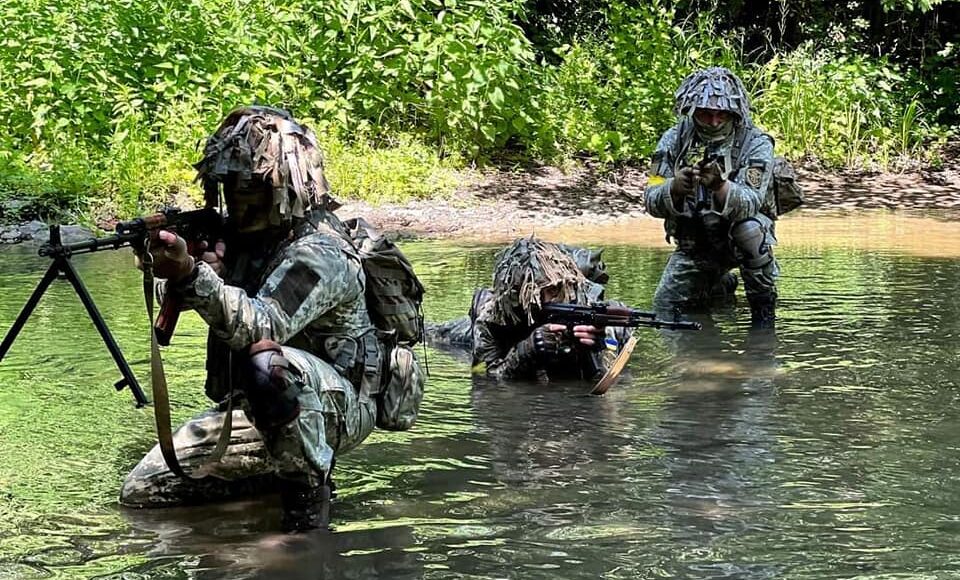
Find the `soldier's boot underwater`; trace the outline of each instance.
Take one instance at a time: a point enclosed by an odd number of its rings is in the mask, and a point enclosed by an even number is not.
[[[755,329],[772,329],[775,325],[776,295],[757,295],[748,297],[751,311],[751,327]]]
[[[306,532],[314,530],[330,530],[330,524],[331,486],[326,483],[314,486],[302,482],[280,479],[280,491],[282,511],[281,529],[286,533],[293,533]]]
[[[710,298],[714,300],[728,300],[734,297],[739,281],[737,275],[733,272],[727,272],[713,287],[710,291]]]
[[[330,495],[331,499],[337,498],[337,492],[335,483],[332,477],[332,473],[334,469],[336,462],[336,458],[334,457],[331,462],[330,471],[327,473],[326,482],[330,489]]]

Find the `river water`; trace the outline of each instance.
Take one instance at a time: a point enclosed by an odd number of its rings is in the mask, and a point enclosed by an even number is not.
[[[776,336],[750,334],[745,300],[704,320],[705,330],[676,336],[643,330],[626,375],[602,398],[582,396],[586,385],[498,385],[470,377],[467,358],[427,347],[430,376],[419,422],[409,433],[378,433],[338,462],[334,533],[291,537],[279,535],[276,496],[210,506],[157,510],[120,509],[116,496],[124,475],[155,442],[150,408],[135,409],[129,391],[114,392],[119,373],[68,282],[54,282],[0,367],[0,578],[866,578],[956,578],[960,573],[960,357],[959,350],[960,225],[885,213],[854,217],[796,217],[780,223],[781,299]],[[78,256],[74,262],[139,379],[147,385],[149,342],[138,277],[127,251]],[[435,322],[465,313],[474,287],[489,283],[496,245],[415,240],[401,244],[427,287],[426,316]],[[552,233],[548,237],[603,247],[611,276],[607,295],[641,307],[648,305],[669,250],[646,223]],[[175,422],[204,409],[202,392],[203,324],[189,313],[165,356]],[[48,264],[28,246],[0,248],[0,333],[6,332]]]

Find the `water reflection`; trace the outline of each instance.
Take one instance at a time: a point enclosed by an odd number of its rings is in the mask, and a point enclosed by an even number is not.
[[[873,247],[876,237],[859,249],[849,236],[839,248],[815,237],[792,245],[784,227],[782,297],[776,337],[750,334],[746,302],[715,313],[702,332],[661,335],[645,329],[624,378],[603,398],[583,397],[584,385],[494,385],[469,375],[469,360],[428,348],[431,375],[420,421],[410,433],[378,433],[338,464],[340,497],[333,510],[335,534],[294,540],[273,535],[276,498],[176,510],[126,511],[115,506],[121,478],[154,443],[151,410],[135,410],[128,395],[113,392],[116,369],[69,285],[56,281],[0,368],[0,578],[278,578],[488,578],[696,578],[955,577],[960,571],[955,539],[960,531],[960,351],[959,260]],[[110,253],[76,260],[78,268],[139,378],[146,378],[147,328],[136,275],[126,254]],[[423,242],[404,244],[428,288],[427,319],[443,321],[465,312],[474,287],[488,280],[496,247]],[[176,422],[202,409],[203,324],[187,315],[165,356]],[[611,273],[608,295],[640,307],[648,305],[669,249],[611,245],[604,254]],[[0,248],[0,333],[13,320],[47,263],[25,250]]]
[[[684,576],[695,570],[698,576],[717,578],[779,578],[783,571],[781,566],[732,561],[716,548],[752,534],[759,534],[771,530],[761,514],[775,510],[776,504],[764,482],[769,481],[769,471],[776,469],[776,438],[771,429],[772,417],[776,403],[777,337],[775,330],[746,329],[741,326],[724,330],[710,316],[698,316],[704,329],[699,333],[664,332],[673,353],[670,396],[662,408],[659,425],[650,432],[651,440],[664,449],[663,500],[667,519],[671,527],[670,538],[679,548],[695,555],[687,564],[668,566],[667,571]],[[704,545],[705,538],[713,548]]]
[[[148,536],[154,538],[147,552],[149,561],[106,577],[120,579],[157,577],[161,571],[173,574],[185,568],[195,576],[207,579],[225,579],[282,578],[291,580],[333,578],[421,578],[423,570],[419,555],[410,549],[416,545],[412,526],[398,525],[359,531],[308,534],[292,536],[275,533],[278,523],[277,511],[271,503],[279,501],[276,497],[262,500],[199,507],[156,510],[124,510],[123,516],[131,525],[131,537]]]

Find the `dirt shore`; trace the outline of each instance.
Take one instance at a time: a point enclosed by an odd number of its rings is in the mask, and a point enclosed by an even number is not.
[[[402,237],[455,238],[464,240],[501,241],[521,235],[562,231],[569,232],[654,219],[643,211],[643,192],[646,182],[646,172],[636,167],[603,172],[586,165],[567,172],[554,167],[536,167],[513,172],[491,171],[469,179],[449,198],[378,206],[355,202],[346,203],[338,213],[345,218],[360,214],[383,231]],[[822,172],[810,166],[797,169],[798,181],[806,192],[802,214],[842,214],[860,209],[903,211],[921,216],[929,214],[940,220],[952,220],[960,217],[960,172],[952,169],[911,171],[902,173]],[[662,230],[649,228],[656,239],[662,241]]]

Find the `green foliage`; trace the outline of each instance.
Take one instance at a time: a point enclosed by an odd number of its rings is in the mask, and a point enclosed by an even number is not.
[[[6,189],[27,189],[29,193],[66,193],[82,177],[84,191],[96,186],[124,214],[186,186],[192,144],[209,132],[229,109],[256,101],[286,107],[299,117],[334,126],[346,149],[369,152],[368,139],[397,143],[392,168],[413,169],[410,178],[356,180],[342,190],[383,198],[424,195],[426,188],[447,189],[445,176],[431,176],[437,156],[463,152],[472,157],[505,144],[508,139],[532,135],[534,123],[527,94],[537,71],[530,46],[514,19],[520,4],[517,0],[403,0],[393,3],[364,0],[255,2],[251,0],[193,0],[170,4],[155,0],[10,0],[0,8],[6,31],[0,45],[0,122],[8,129],[1,142],[7,153],[0,181]],[[432,154],[412,153],[415,142],[433,143]],[[71,172],[72,161],[82,161],[86,171]],[[385,184],[389,192],[369,192],[375,184]]]
[[[673,122],[673,92],[686,74],[698,68],[716,65],[731,65],[735,62],[733,47],[727,41],[712,34],[707,14],[690,22],[674,23],[677,15],[668,3],[655,0],[644,5],[613,1],[608,9],[609,30],[605,36],[586,38],[558,50],[564,60],[547,75],[541,133],[537,135],[536,149],[546,155],[552,150],[564,155],[586,152],[607,161],[642,158],[651,153],[660,133]]]
[[[910,11],[917,10],[924,12],[931,10],[935,6],[942,3],[944,0],[882,0],[881,4],[885,11],[889,11],[899,9]]]
[[[434,147],[427,146],[410,135],[399,133],[387,142],[376,143],[368,139],[352,139],[346,142],[335,135],[320,136],[321,146],[326,154],[326,172],[335,196],[359,198],[374,203],[401,202],[411,198],[424,198],[452,193],[458,183],[459,175],[456,169],[459,165],[457,158],[441,158]]]
[[[885,60],[827,50],[816,51],[808,44],[789,54],[755,67],[745,75],[754,95],[755,121],[776,137],[778,151],[794,158],[810,156],[834,166],[862,166],[872,164],[887,167],[890,163],[917,155],[931,132],[923,120],[921,108],[914,96],[906,92],[907,80],[899,69]]]
[[[301,115],[337,121],[344,129],[414,128],[453,150],[494,146],[512,134],[515,118],[527,121],[520,87],[530,72],[534,57],[522,30],[512,22],[519,5],[514,1],[409,0],[389,4],[372,0],[343,0],[327,3],[299,0],[264,3],[247,0],[195,0],[174,4],[148,0],[58,0],[41,4],[32,0],[11,0],[2,11],[8,37],[0,46],[0,68],[14,73],[0,78],[0,117],[15,135],[29,136],[35,144],[71,134],[102,142],[119,120],[140,114],[155,134],[156,112],[175,101],[190,99],[214,122],[229,108],[255,101],[285,106]]]
[[[0,6],[5,31],[0,43],[0,159],[0,196],[29,197],[41,208],[59,206],[94,220],[112,213],[127,215],[196,195],[190,164],[197,156],[196,146],[230,108],[255,102],[285,107],[314,127],[323,138],[337,194],[374,200],[397,200],[446,192],[454,186],[454,168],[510,150],[559,162],[584,153],[607,162],[641,160],[651,152],[660,133],[673,123],[673,91],[687,72],[719,64],[745,71],[756,97],[758,120],[778,136],[781,149],[795,156],[810,154],[836,165],[882,164],[917,152],[921,144],[940,131],[929,119],[959,119],[955,46],[947,41],[907,76],[898,65],[863,53],[875,26],[862,17],[841,24],[822,18],[803,31],[821,31],[829,49],[803,45],[797,52],[775,51],[772,61],[743,65],[744,38],[717,31],[720,22],[732,23],[744,3],[734,3],[717,13],[716,2],[542,2],[538,0],[337,0],[281,0],[266,3],[249,0],[9,0]],[[945,8],[936,0],[884,0],[886,9],[938,12]],[[778,3],[785,16],[828,6],[809,0]],[[850,2],[844,14],[862,12],[859,2]],[[539,58],[521,23],[535,36]]]

